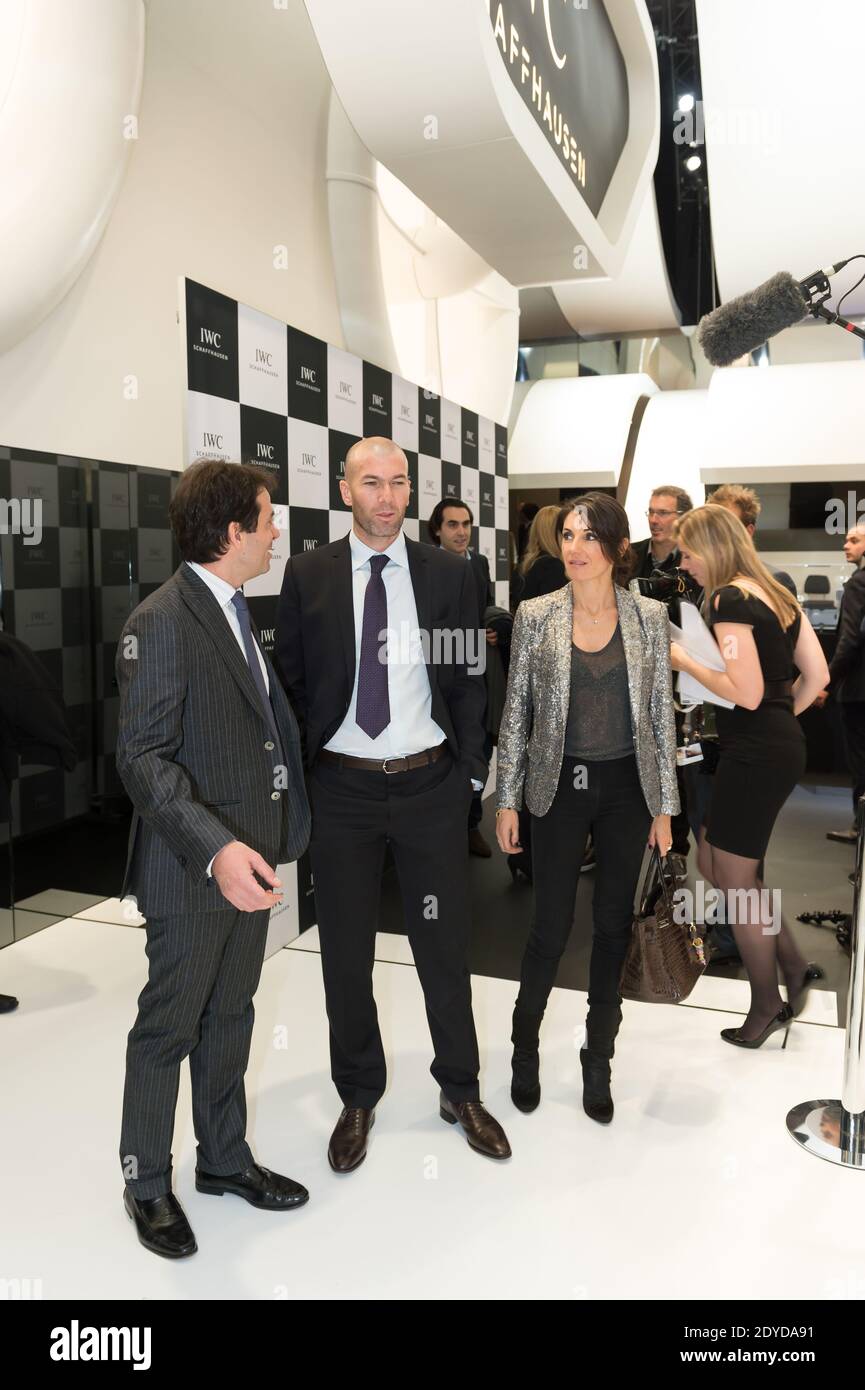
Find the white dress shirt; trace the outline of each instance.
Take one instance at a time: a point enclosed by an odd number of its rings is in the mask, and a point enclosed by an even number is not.
[[[237,610],[232,600],[236,590],[233,586],[219,576],[195,562],[184,562],[205,582],[217,600],[242,652],[244,661],[248,662]],[[253,634],[253,641],[267,691],[269,695],[269,679],[266,664]]]
[[[404,535],[401,531],[385,551],[375,551],[359,539],[352,529],[349,534],[355,639],[355,677],[350,705],[344,720],[326,746],[328,750],[356,757],[381,758],[407,756],[439,745],[447,736],[431,716],[432,693],[419,635],[418,618]],[[377,554],[385,555],[390,562],[381,570],[387,600],[388,642],[388,687],[390,722],[376,738],[371,738],[356,722],[357,697],[363,625],[364,594],[371,575],[369,560]]]

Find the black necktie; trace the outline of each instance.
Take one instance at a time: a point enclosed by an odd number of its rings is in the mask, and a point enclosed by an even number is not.
[[[388,560],[387,556],[378,555],[370,558],[371,574],[364,595],[362,634],[356,708],[356,724],[374,740],[390,723],[388,681],[388,666],[379,659],[382,649],[380,634],[387,629],[387,601],[382,571]]]

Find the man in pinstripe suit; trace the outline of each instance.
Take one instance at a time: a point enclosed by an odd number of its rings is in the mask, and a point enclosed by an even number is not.
[[[116,766],[135,808],[122,896],[134,895],[147,922],[148,979],[128,1042],[121,1142],[125,1207],[145,1248],[172,1259],[195,1253],[196,1240],[171,1187],[171,1144],[181,1062],[189,1056],[197,1150],[196,1189],[209,1194],[235,1193],[259,1208],[285,1211],[307,1201],[306,1188],[257,1164],[247,1143],[244,1081],[270,909],[282,899],[274,865],[296,859],[308,845],[310,823],[297,724],[276,674],[257,642],[241,585],[267,570],[275,538],[269,474],[243,465],[205,459],[185,471],[169,509],[183,562],[173,577],[135,609],[123,630],[117,656],[120,708]]]

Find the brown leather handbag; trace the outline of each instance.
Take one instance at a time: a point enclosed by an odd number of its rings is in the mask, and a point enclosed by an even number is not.
[[[673,901],[677,885],[676,877],[668,858],[662,859],[654,846],[644,879],[639,910],[634,919],[632,935],[620,978],[620,992],[624,998],[647,1003],[677,1003],[687,998],[706,967],[704,943],[693,921],[681,921],[682,911]]]

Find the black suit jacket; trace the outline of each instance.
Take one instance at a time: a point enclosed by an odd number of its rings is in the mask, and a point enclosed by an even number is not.
[[[656,570],[674,571],[679,565],[680,556],[678,549],[674,548],[664,562],[656,562],[651,551],[651,536],[631,544],[632,560],[631,578],[648,578]]]
[[[350,542],[348,536],[287,560],[277,618],[276,661],[304,734],[306,764],[311,767],[320,749],[333,737],[349,710],[355,679],[356,651]],[[475,645],[480,624],[473,571],[463,558],[406,537],[408,561],[420,629],[430,634],[440,628],[451,632],[474,630]],[[464,762],[470,775],[485,782],[488,766],[483,752],[486,691],[482,673],[471,674],[465,664],[446,659],[449,654],[445,641],[443,659],[436,663],[436,643],[431,644],[427,669],[431,690],[431,717],[442,728],[454,757]],[[479,649],[486,648],[482,631]]]
[[[651,570],[653,562],[649,553],[651,537],[635,542],[631,542],[632,560],[632,567],[631,578],[642,577],[647,577]]]
[[[856,570],[845,585],[840,605],[836,646],[830,666],[830,683],[833,692],[841,703],[865,700],[865,636],[862,631],[865,618],[865,569]]]
[[[495,601],[488,560],[485,555],[477,552],[471,552],[469,559],[476,588],[479,618],[479,622],[483,625],[483,619],[486,609],[493,605]]]

